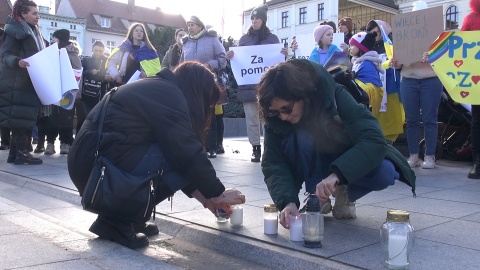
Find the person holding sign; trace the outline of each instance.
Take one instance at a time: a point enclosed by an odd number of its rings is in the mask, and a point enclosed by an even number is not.
[[[338,26],[339,28],[339,32],[344,34],[344,43],[340,44],[341,48],[344,52],[348,52],[349,47],[348,46],[349,42],[353,35],[352,31],[353,29],[353,23],[352,18],[348,17],[344,17],[339,20]]]
[[[325,68],[313,62],[303,59],[296,59],[278,65],[267,71],[258,85],[257,94],[265,124],[265,151],[262,162],[262,169],[269,192],[280,213],[280,224],[289,229],[289,214],[297,215],[300,204],[298,196],[304,182],[306,191],[317,196],[322,203],[321,208],[322,213],[326,214],[332,211],[330,196],[334,194],[335,200],[332,215],[336,218],[356,218],[355,201],[373,191],[382,190],[394,184],[397,179],[410,186],[415,192],[415,175],[402,154],[386,142],[379,125],[366,106],[355,101],[342,85],[337,84]]]
[[[472,109],[471,111],[472,115],[471,128],[471,139],[473,159],[474,163],[473,167],[469,173],[467,178],[476,179],[480,179],[480,105],[472,105]],[[470,0],[470,7],[473,11],[465,17],[461,30],[462,31],[480,31],[480,2],[477,0]]]
[[[249,84],[247,85],[239,85],[237,92],[237,99],[243,103],[246,119],[247,133],[249,141],[253,148],[253,151],[251,159],[252,162],[260,162],[261,157],[260,130],[260,122],[258,105],[255,93],[256,84]],[[271,32],[267,25],[266,27],[268,6],[264,4],[254,8],[252,11],[251,16],[252,23],[246,34],[241,37],[239,41],[239,46],[250,46],[270,44],[276,44],[280,43],[278,37]],[[226,56],[228,60],[232,59],[234,56],[234,51],[228,51]],[[286,56],[287,56],[288,52],[286,48],[282,48],[280,52]]]
[[[3,62],[3,67],[0,77],[0,126],[11,128],[12,132],[12,139],[7,162],[18,165],[23,164],[43,164],[42,159],[34,157],[29,153],[28,148],[30,144],[29,139],[32,133],[32,129],[35,125],[37,120],[37,115],[41,104],[33,85],[27,70],[28,63],[25,59],[44,49],[48,43],[43,37],[38,26],[38,22],[40,17],[38,7],[35,2],[27,0],[16,0],[13,6],[12,13],[6,20],[5,33],[5,41],[2,47],[1,62]]]
[[[333,54],[336,51],[343,51],[331,42],[333,42],[333,28],[328,25],[320,25],[314,28],[313,37],[318,47],[314,48],[309,58],[309,60],[313,61],[322,65],[324,65],[327,61]]]
[[[116,84],[121,85],[127,83],[135,73],[140,72],[140,78],[143,78],[155,75],[161,68],[160,61],[156,51],[149,39],[144,25],[140,23],[133,23],[128,30],[127,36],[123,43],[117,48],[113,50],[107,61],[107,69],[108,73]]]

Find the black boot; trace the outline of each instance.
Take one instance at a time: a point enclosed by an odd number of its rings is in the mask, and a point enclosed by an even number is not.
[[[252,155],[251,162],[260,162],[261,156],[261,147],[260,145],[256,145],[254,146],[253,147],[253,151]]]
[[[7,161],[7,163],[13,163],[15,162],[17,149],[16,148],[15,143],[12,142],[11,145],[8,156]]]
[[[21,165],[25,164],[32,165],[38,165],[43,163],[43,160],[39,158],[33,157],[29,152],[24,150],[24,151],[17,150],[16,155],[16,157],[14,163],[16,165]]]
[[[145,234],[141,233],[135,233],[134,229],[133,224],[127,221],[108,218],[103,216],[99,215],[95,222],[91,226],[89,230],[93,233],[99,236],[99,238],[104,239],[115,241],[119,244],[129,248],[134,249],[145,247],[149,244],[148,238]]]
[[[473,167],[469,173],[468,176],[468,178],[475,179],[480,179],[480,155],[479,153],[475,153],[477,154],[474,154],[474,162]]]
[[[135,233],[142,233],[149,237],[150,236],[158,235],[159,234],[159,230],[156,224],[147,222],[134,222],[133,225]]]

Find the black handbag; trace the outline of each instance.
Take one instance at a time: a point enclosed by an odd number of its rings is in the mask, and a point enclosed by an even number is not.
[[[149,219],[156,205],[155,200],[155,192],[159,178],[163,171],[159,171],[146,176],[136,176],[121,170],[106,157],[98,154],[98,150],[102,134],[103,123],[108,102],[115,89],[114,89],[107,94],[106,100],[103,104],[100,115],[97,144],[97,155],[83,194],[81,202],[84,210],[98,214],[102,214],[123,219],[134,221],[144,221]]]

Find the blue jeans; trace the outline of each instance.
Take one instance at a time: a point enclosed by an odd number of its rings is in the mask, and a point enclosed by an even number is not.
[[[130,173],[134,175],[147,175],[159,170],[163,170],[162,176],[157,184],[157,189],[156,203],[158,203],[174,193],[179,190],[185,187],[189,183],[181,174],[174,170],[166,160],[158,144],[152,144],[148,150],[145,154],[143,158],[134,168]],[[169,189],[165,191],[165,187]]]
[[[407,141],[410,154],[418,154],[420,150],[419,145],[421,138],[420,121],[422,121],[424,126],[425,140],[425,155],[435,155],[438,133],[438,108],[440,103],[443,87],[441,81],[436,77],[422,79],[402,78],[400,89],[406,116],[406,129]]]
[[[329,166],[337,157],[316,152],[314,138],[308,132],[301,130],[295,130],[288,135],[284,142],[284,151],[294,168],[296,176],[301,178],[305,183],[306,191],[314,194],[318,183],[329,175]],[[395,169],[393,163],[389,160],[384,159],[380,165],[373,169],[365,175],[351,183],[348,184],[349,198],[350,201],[355,201],[373,191],[380,191],[392,185],[398,180],[400,175]]]

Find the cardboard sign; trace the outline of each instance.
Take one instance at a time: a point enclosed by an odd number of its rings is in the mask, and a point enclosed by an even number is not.
[[[230,61],[233,73],[238,85],[257,84],[260,80],[263,74],[270,68],[280,63],[285,61],[285,56],[280,52],[283,47],[283,44],[279,43],[278,44],[260,45],[236,47],[229,48],[234,52],[234,56]]]
[[[409,12],[393,16],[392,21],[392,39],[394,46],[394,56],[397,60],[399,64],[407,65],[422,60],[423,53],[428,51],[430,45],[444,30],[443,7],[441,6],[431,8],[412,12]]]
[[[461,103],[480,105],[480,70],[478,67],[480,60],[480,31],[458,31],[456,32],[443,32],[438,38],[430,47],[429,54],[429,61],[433,69],[454,101]]]

